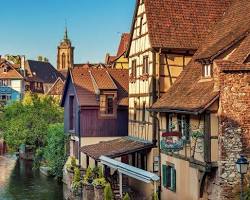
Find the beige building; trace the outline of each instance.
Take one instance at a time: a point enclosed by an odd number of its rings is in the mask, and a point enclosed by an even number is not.
[[[165,94],[153,105],[151,110],[158,112],[159,130],[159,134],[161,138],[160,153],[161,151],[161,175],[162,179],[161,192],[162,199],[176,200],[221,199],[237,199],[237,194],[239,191],[239,175],[236,170],[235,163],[240,154],[244,154],[249,158],[249,141],[250,125],[246,118],[249,118],[249,98],[250,90],[247,81],[250,77],[249,68],[250,61],[249,57],[250,51],[250,37],[249,33],[250,27],[249,13],[250,5],[249,1],[235,1],[228,7],[222,9],[223,16],[213,27],[211,32],[202,43],[196,54],[167,93]]]

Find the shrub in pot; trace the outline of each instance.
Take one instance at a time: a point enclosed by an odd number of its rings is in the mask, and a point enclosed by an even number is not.
[[[131,199],[128,193],[126,193],[122,200],[131,200]]]
[[[113,199],[113,195],[111,187],[109,183],[107,184],[106,185],[104,189],[104,200],[112,200]]]
[[[94,179],[93,183],[95,195],[95,200],[104,200],[104,188],[106,184],[106,182],[105,178],[98,178]]]

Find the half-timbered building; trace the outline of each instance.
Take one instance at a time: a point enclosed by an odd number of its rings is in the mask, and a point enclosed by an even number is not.
[[[173,200],[178,199],[236,199],[236,196],[239,191],[238,184],[240,180],[235,167],[235,163],[241,154],[245,154],[249,159],[249,136],[250,132],[249,113],[250,106],[249,101],[250,89],[249,85],[250,53],[250,18],[249,14],[250,4],[247,0],[235,1],[228,7],[222,8],[223,15],[213,27],[211,32],[202,43],[196,54],[170,89],[153,105],[151,110],[158,112],[158,128],[161,139],[160,145],[161,159],[161,198]]]
[[[228,5],[228,1],[198,1],[200,0],[189,1],[151,0],[137,0],[131,30],[131,37],[127,53],[129,61],[129,135],[152,143],[155,147],[143,154],[133,154],[138,164],[143,156],[147,163],[145,170],[161,175],[159,155],[159,139],[157,133],[157,126],[158,120],[154,113],[147,110],[159,98],[172,86],[183,69],[187,68],[187,65],[198,48],[203,37],[209,32],[211,25],[216,22]],[[145,196],[151,195],[154,190],[147,185],[143,185],[140,181],[135,184],[140,185],[139,189],[146,193]],[[131,166],[134,163],[130,162]],[[140,165],[135,166],[140,167]]]

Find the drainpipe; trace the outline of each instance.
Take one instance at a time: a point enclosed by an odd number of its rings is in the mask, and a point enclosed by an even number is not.
[[[156,144],[158,140],[158,144],[159,160],[159,172],[158,172],[160,180],[159,179],[158,194],[159,199],[161,198],[160,193],[161,195],[161,164],[160,147],[160,133],[159,120],[155,112],[150,112],[150,115],[153,119],[154,124],[153,127],[153,142],[156,146]],[[154,77],[153,86],[153,102],[154,104],[159,97],[160,99],[160,83],[159,78],[157,83],[156,70],[156,65],[157,67],[156,58],[156,52],[154,52],[153,55],[153,79]],[[159,49],[158,54],[158,73],[161,73],[160,72],[160,59],[161,49]],[[158,98],[156,94],[157,93],[156,86],[158,83]],[[160,74],[158,74],[159,77]]]
[[[78,110],[78,135],[79,139],[78,146],[78,150],[79,164],[81,167],[81,150],[80,152],[81,144],[81,132],[80,128],[81,128],[80,124],[81,120],[80,121],[81,117],[80,116],[81,112],[81,108],[79,105]]]
[[[158,171],[159,176],[160,180],[159,178],[158,194],[159,199],[161,199],[161,195],[160,197],[161,191],[161,179],[162,181],[161,172],[161,155],[160,151],[161,153],[160,149],[161,151],[160,146],[160,125],[159,120],[157,116],[155,116],[155,112],[151,112],[150,110],[150,116],[155,119],[158,129],[157,127],[157,134],[158,132],[157,137],[158,144],[157,148],[158,146],[159,158],[159,173]]]

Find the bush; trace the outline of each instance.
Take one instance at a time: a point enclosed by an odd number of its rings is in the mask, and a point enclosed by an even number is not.
[[[131,200],[130,196],[129,196],[127,192],[123,198],[123,200]]]
[[[80,182],[80,169],[79,168],[75,168],[74,171],[73,182]]]
[[[74,193],[78,192],[78,191],[81,186],[81,179],[80,175],[81,177],[80,170],[79,168],[75,168],[74,170],[74,174],[72,184],[72,189]]]
[[[48,132],[47,140],[47,144],[44,148],[44,159],[45,159],[50,170],[51,175],[61,178],[62,178],[63,174],[63,168],[65,164],[67,158],[65,150],[65,144],[67,141],[66,134],[65,136],[64,131],[63,124],[55,124],[53,125],[49,125]]]
[[[153,200],[159,200],[158,195],[158,193],[156,191],[153,195]]]
[[[86,173],[84,177],[84,183],[87,184],[91,182],[93,178],[93,175],[91,167],[89,166],[86,171]]]
[[[71,169],[74,170],[76,166],[76,159],[73,155],[71,158],[70,156],[71,162],[70,161],[71,166]]]
[[[112,200],[113,199],[113,195],[111,187],[109,183],[107,184],[106,185],[104,189],[104,200]]]
[[[104,187],[106,185],[106,181],[105,178],[96,178],[95,180],[94,178],[93,185],[93,186],[97,187],[95,186],[100,186]]]

